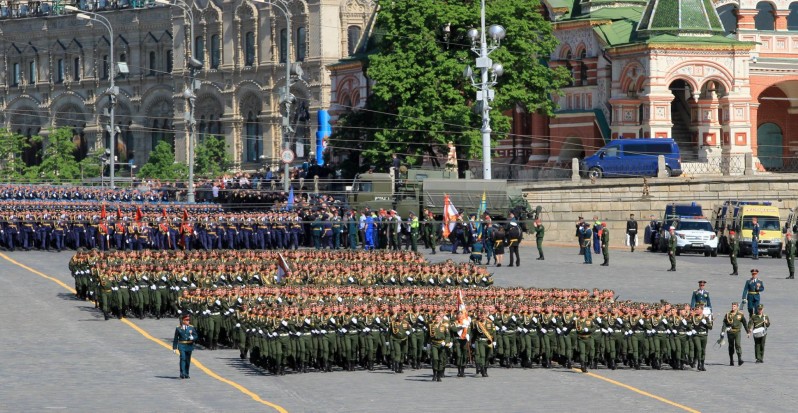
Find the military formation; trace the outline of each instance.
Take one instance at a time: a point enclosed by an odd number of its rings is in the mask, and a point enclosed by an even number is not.
[[[239,349],[240,356],[273,373],[344,370],[373,370],[383,365],[397,373],[429,366],[436,382],[445,377],[445,366],[455,365],[458,377],[465,377],[467,366],[475,366],[477,375],[487,377],[489,367],[580,367],[584,372],[594,368],[683,369],[688,366],[703,370],[707,336],[714,325],[711,315],[705,314],[703,298],[693,306],[615,301],[614,291],[492,287],[490,275],[483,266],[451,263],[431,264],[412,251],[165,251],[80,251],[70,263],[79,297],[93,300],[105,316],[192,316],[197,332],[197,342],[212,350],[224,345]]]

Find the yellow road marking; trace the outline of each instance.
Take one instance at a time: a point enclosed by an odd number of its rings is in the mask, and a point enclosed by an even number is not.
[[[692,413],[700,413],[700,411],[680,404],[629,385],[617,381],[594,373],[589,372],[587,373],[582,373],[588,376],[596,378],[645,396],[652,398],[661,402]],[[573,371],[581,373],[581,369],[573,368]]]
[[[250,397],[255,401],[270,407],[281,413],[287,413],[287,409],[263,399],[259,396],[238,383],[220,376],[195,358],[192,359],[193,364],[209,376],[221,382],[229,385],[246,395]],[[0,252],[0,257],[11,263],[53,282],[61,286],[72,293],[76,293],[76,290],[58,279],[41,272],[14,260]],[[144,337],[171,351],[171,346],[153,336],[132,322],[125,318],[119,320],[132,328]]]

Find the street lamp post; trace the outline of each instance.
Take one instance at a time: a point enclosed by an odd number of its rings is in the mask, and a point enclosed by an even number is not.
[[[489,46],[486,40],[485,15],[485,0],[481,0],[481,30],[469,29],[467,34],[472,42],[472,49],[478,56],[476,60],[476,68],[481,70],[480,82],[477,82],[470,66],[466,68],[464,74],[467,79],[471,80],[473,86],[478,87],[477,100],[480,104],[482,119],[482,126],[481,130],[483,153],[483,179],[491,179],[492,173],[491,169],[490,140],[491,129],[490,124],[490,103],[495,97],[492,87],[496,85],[498,79],[503,73],[503,65],[494,62],[489,58],[489,54],[499,47],[501,41],[506,35],[505,29],[500,25],[491,25],[486,33],[492,38]]]
[[[286,20],[286,60],[285,64],[286,70],[286,82],[285,89],[281,98],[281,103],[285,104],[285,110],[282,122],[282,129],[283,135],[282,137],[284,149],[290,149],[290,133],[292,129],[290,125],[290,109],[293,99],[290,93],[291,79],[290,50],[292,32],[291,31],[291,13],[286,5],[273,0],[253,0],[254,2],[269,5],[282,12]],[[288,192],[290,180],[289,176],[290,166],[288,162],[284,162],[284,191]]]
[[[99,23],[108,29],[110,37],[109,43],[110,47],[110,51],[109,64],[111,69],[110,78],[110,87],[107,92],[110,98],[109,132],[110,138],[110,150],[109,155],[110,173],[110,188],[115,189],[115,155],[116,137],[115,114],[115,109],[118,92],[118,88],[115,86],[114,41],[114,36],[113,27],[109,20],[100,14],[88,11],[83,11],[71,5],[68,5],[64,8],[69,11],[77,12],[76,18],[84,20],[88,20]]]
[[[194,46],[194,22],[192,10],[188,3],[183,0],[155,0],[155,3],[170,6],[175,6],[180,8],[184,13],[185,18],[189,20],[189,50],[187,54],[186,65],[189,71],[189,84],[184,90],[183,95],[189,104],[189,112],[185,114],[185,119],[189,126],[188,149],[187,164],[188,162],[189,172],[187,194],[187,202],[191,203],[195,203],[194,163],[196,132],[195,106],[196,96],[195,92],[198,88],[196,84],[196,72],[203,67],[203,63],[197,60],[193,55],[195,53]]]

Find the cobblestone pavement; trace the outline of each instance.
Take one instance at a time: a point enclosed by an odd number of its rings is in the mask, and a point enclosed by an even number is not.
[[[589,374],[558,368],[549,370],[492,368],[490,379],[475,378],[471,367],[466,378],[447,377],[442,383],[430,383],[430,370],[408,370],[397,376],[388,370],[298,374],[273,377],[239,360],[237,350],[195,351],[191,380],[178,380],[178,358],[162,345],[145,337],[135,326],[162,343],[169,345],[176,320],[104,320],[91,303],[77,300],[59,281],[73,287],[67,266],[70,254],[31,252],[4,253],[0,258],[0,329],[4,341],[0,349],[0,411],[175,411],[271,411],[270,403],[291,412],[496,411],[521,412],[544,409],[579,411],[715,411],[731,409],[739,412],[784,411],[798,405],[798,397],[792,389],[792,379],[798,377],[796,352],[787,331],[798,326],[798,315],[794,298],[798,283],[787,279],[784,259],[740,259],[741,276],[732,278],[727,257],[678,256],[677,273],[665,272],[669,265],[666,254],[612,249],[610,267],[600,267],[601,257],[595,257],[593,266],[583,265],[575,247],[547,247],[546,261],[536,261],[534,248],[522,247],[522,267],[491,267],[499,286],[613,288],[622,300],[687,302],[699,279],[706,279],[717,317],[729,309],[731,301],[738,301],[750,268],[757,267],[766,288],[761,301],[772,320],[764,364],[753,363],[753,339],[743,339],[744,366],[729,367],[726,348],[715,350],[711,345],[719,337],[719,322],[711,333],[706,372],[688,371],[610,370],[600,369]],[[440,253],[428,256],[433,262],[448,259],[463,261],[468,256]],[[38,274],[9,261],[28,266]],[[203,372],[195,361],[209,369]]]

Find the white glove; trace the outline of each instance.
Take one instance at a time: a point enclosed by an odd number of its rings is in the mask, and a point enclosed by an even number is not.
[[[721,338],[725,337],[726,332],[724,331],[722,331],[720,335],[720,337],[723,337]]]
[[[706,319],[702,319],[701,323],[705,325],[707,324],[707,323]]]
[[[608,333],[612,334],[614,332],[613,329],[608,327],[607,329]]]
[[[619,317],[617,318],[616,319],[616,320],[619,324],[623,324],[623,320]]]
[[[686,326],[687,324],[687,320],[685,319],[683,319],[681,320],[682,324]]]
[[[511,315],[511,319],[514,321],[516,321],[516,318],[514,314],[512,317]]]
[[[241,327],[240,323],[236,323],[235,327],[240,328]]]
[[[586,333],[590,332],[589,331],[589,329],[585,327],[584,329],[583,327],[583,332]]]
[[[152,290],[156,290],[157,289],[155,285],[154,285],[150,286],[151,291]]]
[[[351,319],[354,324],[357,324],[358,321],[357,318],[354,317]]]
[[[451,349],[453,345],[453,342],[449,342],[446,344],[446,348],[447,347]],[[495,347],[495,344],[494,345]]]
[[[507,330],[506,326],[502,326],[501,329],[501,331],[506,332]]]
[[[541,333],[545,334],[547,333],[547,329],[543,328],[540,329]]]
[[[281,324],[284,326],[288,326],[288,325],[287,321],[283,320],[282,319]]]
[[[418,320],[422,322],[424,322],[424,317],[420,315],[419,317],[418,315]]]
[[[562,334],[562,330],[560,328],[556,328],[557,335],[558,334]]]
[[[641,325],[644,325],[644,321],[645,320],[641,319],[637,322]]]
[[[556,323],[557,319],[556,317],[553,317],[551,320],[552,323]]]
[[[603,328],[602,327],[601,332],[606,334],[608,332],[607,329]]]
[[[309,318],[305,318],[304,321],[305,323],[309,325],[310,323],[311,325],[311,320]]]
[[[411,333],[408,329],[408,331],[406,331],[406,335],[409,335],[407,336],[411,335]]]
[[[408,281],[413,282],[414,280],[414,278],[412,277],[408,277]]]
[[[497,343],[495,341],[492,343],[492,347],[495,348],[496,348]]]
[[[375,320],[378,324],[379,323],[381,322],[379,317],[376,317]]]
[[[174,354],[179,355],[179,350],[175,349],[173,350]]]
[[[362,330],[367,333],[371,331],[371,329],[367,327]]]
[[[216,305],[221,305],[220,299],[219,301],[218,298],[215,302]]]
[[[566,327],[564,327],[562,328],[563,334],[567,334],[568,332],[568,328]]]
[[[538,321],[539,320],[535,317],[532,317],[532,319],[533,323],[537,323]]]
[[[663,319],[662,322],[662,323],[666,325],[668,324],[668,320],[667,319]]]
[[[601,317],[597,317],[596,320],[596,321],[600,323],[602,322],[602,318]]]
[[[331,323],[336,324],[336,321],[334,317],[333,316],[330,320]]]

